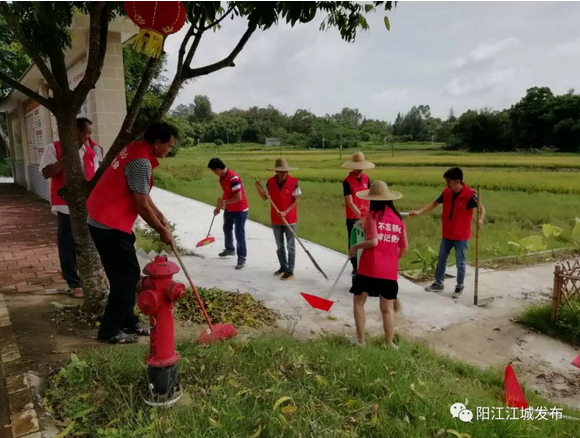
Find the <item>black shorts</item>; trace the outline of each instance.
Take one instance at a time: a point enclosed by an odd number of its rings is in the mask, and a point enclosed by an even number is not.
[[[392,300],[397,299],[398,291],[398,282],[395,280],[384,279],[366,276],[357,274],[354,279],[350,292],[355,295],[359,295],[365,291],[369,296],[374,297],[380,296],[388,300]]]

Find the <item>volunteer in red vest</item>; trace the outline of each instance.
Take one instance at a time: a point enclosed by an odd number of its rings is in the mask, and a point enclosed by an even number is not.
[[[45,179],[50,179],[50,200],[52,213],[57,215],[57,242],[62,276],[71,291],[72,297],[83,298],[82,283],[78,273],[74,238],[71,224],[69,208],[64,200],[58,195],[58,191],[65,186],[65,174],[63,164],[63,156],[60,142],[57,141],[48,145],[45,149],[39,165],[39,169]],[[85,118],[76,118],[76,134],[79,145],[79,154],[81,166],[86,180],[90,181],[103,158],[103,149],[90,138],[92,134],[92,122]]]
[[[369,189],[371,183],[370,178],[362,172],[365,170],[375,168],[374,164],[366,160],[363,152],[357,152],[352,155],[351,160],[343,164],[343,168],[352,170],[343,182],[343,195],[345,199],[345,207],[348,247],[350,250],[350,238],[352,230],[357,221],[363,218],[369,207],[369,202],[359,198],[355,195],[360,191]],[[356,257],[352,257],[351,262],[353,267],[352,276],[356,276]]]
[[[447,186],[439,197],[433,202],[427,205],[420,210],[409,212],[409,216],[419,216],[432,210],[443,203],[442,222],[442,238],[439,251],[435,282],[425,290],[432,292],[444,291],[444,284],[446,265],[451,249],[455,249],[457,272],[457,283],[452,298],[458,298],[463,294],[468,244],[472,231],[473,212],[478,206],[478,199],[475,191],[463,183],[463,171],[457,166],[446,171],[443,177],[446,181]],[[485,209],[482,203],[481,208],[482,214],[476,226],[481,227],[484,221]]]
[[[135,335],[148,336],[150,330],[139,323],[139,319],[134,313],[136,289],[141,271],[136,254],[133,227],[138,215],[158,232],[163,242],[170,244],[172,240],[169,223],[153,202],[149,194],[153,185],[153,171],[158,165],[158,158],[163,158],[170,152],[177,137],[177,130],[172,126],[164,122],[151,125],[145,132],[142,140],[134,142],[125,147],[116,157],[98,182],[87,200],[88,220],[88,227],[110,284],[110,293],[98,334],[98,339],[102,342],[125,344],[138,342]]]
[[[237,263],[235,268],[239,270],[245,266],[247,254],[245,230],[245,226],[248,216],[249,209],[242,180],[235,172],[227,168],[224,162],[218,158],[213,158],[208,162],[208,167],[213,173],[219,177],[220,184],[223,192],[222,197],[218,198],[216,207],[213,214],[217,216],[225,205],[224,222],[223,229],[225,237],[225,249],[218,256],[223,257],[237,254]],[[235,230],[236,248],[234,248],[234,228]]]
[[[394,314],[398,307],[398,274],[399,260],[406,252],[408,245],[406,231],[403,221],[393,202],[403,197],[401,193],[389,190],[387,184],[382,181],[374,181],[369,190],[359,191],[356,197],[370,202],[369,209],[364,221],[365,241],[353,245],[350,249],[349,254],[352,258],[359,249],[363,250],[361,255],[357,273],[350,291],[353,295],[354,318],[356,326],[357,336],[350,338],[355,345],[365,346],[365,326],[366,318],[364,306],[368,296],[375,297],[380,297],[380,305],[386,342],[388,346],[398,349],[397,345],[393,343],[395,328]]]
[[[260,187],[260,183],[256,181],[256,186],[259,195],[265,202],[268,198],[265,194],[269,195],[272,201],[280,212],[280,216],[272,206],[270,210],[271,222],[277,246],[277,256],[281,267],[274,274],[284,281],[291,280],[294,276],[295,260],[295,239],[294,235],[285,224],[283,217],[295,233],[297,221],[297,204],[302,193],[296,178],[290,176],[288,172],[297,168],[289,167],[285,158],[278,158],[275,163],[275,167],[267,169],[276,172],[276,175],[269,178],[265,187],[266,193],[263,193]],[[286,254],[285,239],[288,250],[288,254]]]

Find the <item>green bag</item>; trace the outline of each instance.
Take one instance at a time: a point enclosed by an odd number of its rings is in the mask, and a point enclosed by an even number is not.
[[[350,244],[351,246],[355,244],[360,243],[365,241],[365,236],[364,229],[363,225],[358,222],[353,226],[350,237]],[[360,259],[363,249],[358,249],[356,257],[356,265],[358,269],[358,262]]]

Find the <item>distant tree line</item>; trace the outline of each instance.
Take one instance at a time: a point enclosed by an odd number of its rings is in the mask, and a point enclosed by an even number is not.
[[[576,94],[573,89],[562,95],[554,95],[549,87],[535,87],[527,90],[526,96],[510,108],[502,111],[493,111],[485,109],[479,111],[469,110],[458,118],[450,117],[444,124],[438,138],[453,149],[463,149],[475,152],[530,150],[550,150],[564,152],[580,152],[580,94]]]
[[[282,144],[308,148],[358,148],[362,142],[377,144],[397,142],[443,142],[448,149],[478,152],[530,150],[549,150],[565,152],[580,152],[580,95],[571,90],[562,95],[554,95],[548,87],[536,87],[527,90],[526,95],[509,109],[498,111],[487,109],[469,110],[456,118],[452,108],[446,120],[432,117],[429,105],[414,106],[405,114],[399,113],[394,122],[365,118],[358,109],[344,108],[337,114],[318,116],[305,109],[299,109],[292,115],[285,114],[270,105],[266,108],[252,107],[246,110],[235,108],[219,113],[213,112],[209,96],[196,95],[191,103],[178,105],[165,117],[177,126],[183,135],[179,143],[181,147],[196,146],[199,142],[221,144],[242,142],[265,143],[265,138],[279,138]],[[160,69],[145,99],[137,120],[144,119],[158,106],[159,100],[168,85]],[[125,75],[128,99],[135,92],[136,86],[132,81],[132,77],[139,77],[146,64],[143,59],[125,50]]]

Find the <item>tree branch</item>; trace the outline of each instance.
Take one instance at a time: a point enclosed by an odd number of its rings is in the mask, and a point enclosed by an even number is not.
[[[199,19],[200,29],[195,33],[195,37],[191,47],[190,48],[184,62],[181,65],[181,73],[183,73],[184,69],[189,67],[194,56],[199,46],[202,36],[205,31],[201,25],[205,20],[206,16],[205,12],[201,14]]]
[[[37,93],[31,90],[27,87],[14,80],[2,72],[0,70],[0,80],[7,83],[17,90],[34,100],[43,106],[54,112],[54,107],[51,99],[48,99],[43,97]]]
[[[35,49],[34,45],[23,32],[17,19],[11,12],[7,2],[3,1],[0,4],[0,13],[13,34],[20,43],[30,58],[39,70],[49,85],[52,90],[54,95],[62,94],[63,90],[61,89],[47,65],[40,55],[38,50]]]
[[[65,59],[64,51],[60,50],[57,46],[49,53],[50,66],[53,74],[63,93],[63,94],[69,92],[70,90],[68,82],[68,77]]]
[[[89,93],[101,75],[107,48],[107,43],[109,20],[108,11],[109,13],[109,7],[106,2],[90,2],[89,10],[90,16],[90,30],[89,53],[85,75],[75,89],[71,107],[76,108],[80,108]]]
[[[180,48],[178,54],[178,62],[177,66],[178,70],[183,66],[183,62],[185,54],[185,51],[187,44],[192,36],[194,35],[194,24],[192,24],[188,30],[180,46]]]
[[[227,57],[218,62],[198,68],[192,69],[187,65],[184,68],[183,78],[186,80],[205,75],[218,71],[226,67],[234,66],[233,62],[237,56],[242,50],[256,28],[255,26],[250,26],[243,35],[234,49]]]
[[[200,29],[203,29],[203,31],[208,30],[213,27],[217,25],[222,21],[234,10],[235,6],[236,5],[232,5],[222,16],[213,22],[203,28],[200,23]]]

